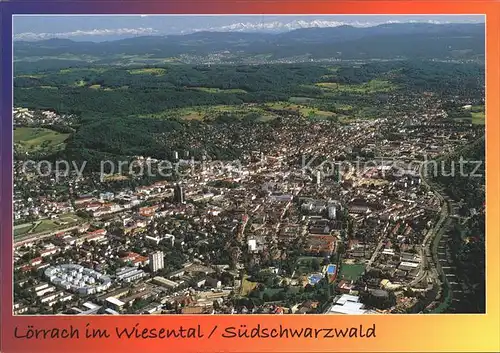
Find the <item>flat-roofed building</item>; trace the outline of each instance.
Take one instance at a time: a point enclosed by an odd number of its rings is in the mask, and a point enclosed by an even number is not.
[[[371,313],[371,311],[364,308],[364,304],[360,302],[360,297],[347,294],[344,294],[339,297],[337,297],[332,306],[331,305],[325,314],[348,314],[352,315],[367,314]]]
[[[154,277],[152,281],[153,283],[163,287],[170,288],[175,288],[179,286],[179,284],[173,281],[167,279],[163,277],[157,276],[155,277]]]
[[[105,302],[108,307],[116,311],[121,311],[125,305],[125,302],[113,297],[108,297],[110,298],[106,298]]]

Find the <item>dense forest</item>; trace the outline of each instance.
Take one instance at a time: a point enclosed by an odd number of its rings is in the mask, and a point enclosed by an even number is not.
[[[444,187],[445,193],[458,203],[460,207],[459,211],[462,216],[468,216],[471,209],[479,210],[484,207],[485,199],[484,187],[485,181],[485,140],[483,136],[482,138],[476,141],[472,144],[457,152],[448,156],[442,160],[442,164],[438,166],[439,170],[435,173],[432,171],[436,176],[435,181]],[[463,166],[461,173],[459,163],[461,157],[466,161]],[[450,176],[447,174],[455,174]]]
[[[459,94],[463,97],[479,100],[483,97],[484,85],[484,66],[476,64],[458,64],[423,61],[397,62],[372,63],[359,66],[345,65],[336,68],[334,73],[326,66],[315,64],[291,64],[250,66],[246,65],[191,66],[179,65],[131,69],[119,68],[112,69],[78,68],[41,72],[37,75],[28,75],[18,70],[14,81],[15,105],[37,109],[54,109],[61,113],[72,113],[89,116],[130,116],[157,113],[168,109],[207,105],[231,105],[286,100],[292,97],[332,98],[346,104],[358,105],[364,101],[387,99],[385,94],[344,90],[326,91],[313,84],[321,82],[344,84],[363,84],[375,79],[383,79],[409,92],[432,91],[447,97]]]
[[[455,306],[454,311],[468,313],[486,313],[486,299],[485,284],[486,280],[485,273],[486,269],[485,248],[485,215],[480,213],[471,217],[463,224],[455,224],[451,232],[453,237],[450,243],[454,263],[457,267],[456,272],[460,282],[464,284],[467,290],[464,296]]]
[[[106,159],[122,159],[128,156],[147,155],[161,159],[166,157],[174,150],[190,150],[194,156],[202,152],[192,147],[189,136],[205,142],[205,152],[218,159],[235,159],[241,151],[231,145],[243,140],[248,147],[253,143],[247,133],[250,129],[264,138],[269,131],[261,126],[280,122],[259,119],[300,100],[305,116],[317,109],[333,118],[357,118],[396,117],[406,112],[419,110],[414,103],[422,92],[432,92],[440,99],[448,99],[459,94],[463,99],[481,104],[484,88],[484,66],[475,63],[461,64],[426,61],[393,61],[372,63],[362,65],[340,64],[335,66],[315,64],[217,65],[170,65],[127,68],[68,68],[61,70],[45,70],[32,75],[17,70],[14,82],[15,106],[54,110],[59,113],[74,114],[80,118],[72,127],[75,131],[66,142],[66,150],[52,156],[88,161],[90,167]],[[225,147],[212,137],[216,135],[229,137]],[[266,105],[273,102],[283,104],[277,108]],[[195,120],[184,118],[196,114]],[[210,110],[220,111],[209,115]]]
[[[42,77],[28,77],[21,75],[15,78],[14,84],[16,105],[27,107],[56,109],[61,112],[91,115],[127,116],[161,112],[167,109],[207,105],[235,105],[245,103],[255,103],[278,100],[285,100],[294,95],[321,95],[321,89],[300,86],[318,82],[322,76],[328,73],[327,68],[318,66],[306,65],[220,66],[211,67],[202,66],[172,65],[164,67],[155,68],[160,74],[136,74],[134,70],[126,69],[111,69],[102,71],[93,69],[70,69],[61,73],[60,71],[41,73]],[[197,90],[196,88],[208,89],[213,88],[222,90],[214,93],[209,90]],[[147,73],[149,68],[141,68]]]
[[[444,192],[459,205],[459,214],[464,218],[463,222],[454,222],[452,227],[449,231],[451,238],[450,244],[453,261],[457,269],[456,274],[460,281],[467,289],[464,296],[456,306],[455,311],[469,313],[478,312],[485,312],[485,188],[485,141],[484,137],[455,154],[448,157],[444,160],[448,173],[451,169],[451,165],[453,161],[457,164],[454,176],[446,176],[438,175],[434,180],[444,188]],[[473,162],[465,164],[463,168],[464,174],[459,173],[458,166],[458,161],[460,157]],[[476,171],[477,164],[481,165]]]

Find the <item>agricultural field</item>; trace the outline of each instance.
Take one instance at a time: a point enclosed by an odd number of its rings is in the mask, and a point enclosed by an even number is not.
[[[243,119],[252,115],[257,116],[257,121],[269,121],[275,118],[275,115],[258,106],[240,105],[214,105],[212,106],[196,106],[185,108],[175,109],[171,109],[158,113],[139,116],[145,118],[168,119],[177,118],[183,120],[208,120],[213,119],[223,114],[228,114],[237,119]]]
[[[103,179],[104,182],[110,182],[128,180],[129,178],[128,176],[117,174],[113,174],[115,175],[105,175]]]
[[[166,71],[166,69],[162,68],[142,68],[140,69],[134,69],[128,70],[129,73],[135,75],[148,75],[161,76],[165,75]]]
[[[471,109],[472,120],[472,124],[483,125],[485,124],[485,109],[484,105],[480,106],[473,106]]]
[[[316,100],[315,98],[305,97],[290,97],[289,101],[292,103],[299,104],[305,104],[314,102]]]
[[[199,127],[203,136],[213,129],[244,129],[238,122],[252,124],[266,122],[272,123],[287,110],[298,113],[312,121],[323,120],[344,124],[359,120],[383,118],[397,118],[404,107],[387,104],[387,99],[396,98],[418,89],[437,93],[445,86],[454,92],[463,89],[463,85],[450,80],[449,70],[458,70],[455,65],[440,63],[431,64],[373,63],[353,66],[349,64],[338,65],[309,63],[270,65],[214,65],[210,66],[165,64],[160,67],[134,65],[126,67],[120,65],[110,66],[108,61],[100,62],[92,67],[61,67],[33,68],[23,64],[17,67],[14,89],[15,105],[33,109],[44,107],[66,114],[76,112],[84,118],[84,123],[78,126],[64,151],[73,158],[88,159],[91,150],[91,168],[96,168],[99,158],[120,157],[126,155],[152,154],[156,158],[164,158],[164,149],[191,149],[194,143],[181,136],[186,128]],[[214,158],[235,158],[242,151],[212,143],[210,152]],[[477,78],[476,66],[468,65],[461,71],[461,82],[468,77]],[[418,82],[412,78],[422,71],[432,69],[432,74]],[[484,124],[483,111],[473,112],[475,124]],[[134,56],[131,52],[130,56],[121,55],[124,60],[148,60],[153,58]],[[220,125],[204,130],[199,121]],[[23,153],[27,148],[18,144],[15,151]],[[43,75],[35,80],[21,75]],[[164,60],[170,55],[153,56]],[[41,86],[57,87],[58,89],[48,89]],[[469,111],[468,122],[473,118]],[[170,135],[167,141],[164,134]]]
[[[391,82],[379,79],[374,79],[365,83],[359,84],[345,84],[330,82],[320,82],[315,85],[320,88],[326,93],[341,93],[339,92],[362,94],[368,94],[375,93],[390,92],[398,88],[397,86]]]
[[[324,111],[311,107],[304,105],[287,102],[274,102],[265,104],[270,108],[277,110],[285,110],[298,112],[303,115],[310,118],[332,118],[336,115],[332,112]]]
[[[65,142],[71,134],[60,133],[46,128],[36,128],[20,127],[14,129],[14,142],[17,147],[26,152],[53,152],[65,149]]]
[[[86,72],[97,73],[102,73],[106,71],[106,68],[102,68],[95,67],[91,68],[80,69],[76,68],[68,68],[59,70],[59,73],[62,74],[69,74],[76,73],[84,71]]]
[[[24,78],[39,79],[44,77],[46,75],[42,74],[25,74],[23,75],[18,75],[14,77],[19,78]]]
[[[222,89],[218,88],[202,87],[189,87],[189,89],[203,92],[212,93],[219,93],[238,94],[244,94],[248,92],[242,89]]]

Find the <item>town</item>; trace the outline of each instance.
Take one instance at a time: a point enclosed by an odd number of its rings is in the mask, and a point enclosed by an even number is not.
[[[441,258],[436,259],[435,238],[443,232],[448,218],[469,217],[485,210],[465,209],[451,200],[434,184],[426,166],[435,162],[434,173],[450,173],[450,165],[436,162],[440,156],[458,152],[484,134],[484,126],[450,120],[437,97],[430,94],[410,98],[414,113],[402,112],[398,118],[354,119],[343,122],[308,119],[298,108],[274,108],[273,128],[261,127],[239,135],[241,155],[237,160],[217,159],[208,153],[199,158],[182,149],[170,151],[169,162],[178,167],[166,177],[159,173],[160,160],[147,156],[134,156],[131,162],[145,170],[159,172],[152,175],[95,171],[80,173],[73,171],[61,175],[46,165],[25,162],[35,151],[18,146],[25,158],[16,158],[14,169],[14,314],[116,315],[121,314],[376,314],[433,312],[444,300]],[[15,108],[14,123],[17,127],[57,125],[70,131],[74,116],[62,116],[52,111]],[[202,147],[201,141],[231,147],[235,127],[205,127],[204,135],[182,135],[185,143]],[[464,111],[485,102],[459,101]]]

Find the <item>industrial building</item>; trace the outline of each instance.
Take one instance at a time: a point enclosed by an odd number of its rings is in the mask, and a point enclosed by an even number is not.
[[[334,299],[334,302],[332,306],[330,306],[326,313],[327,314],[368,314],[372,312],[364,308],[364,304],[360,302],[360,298],[357,296],[346,294],[344,294]]]

